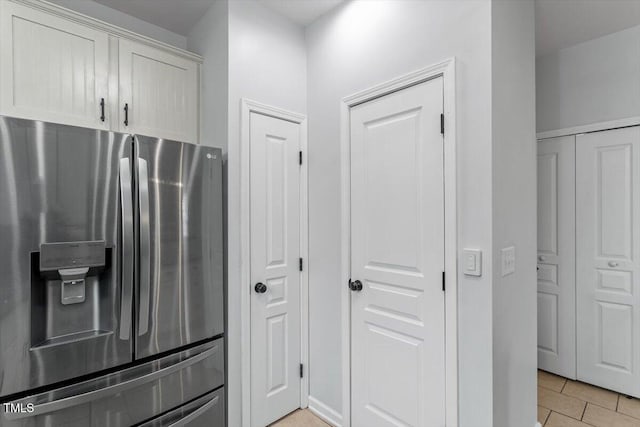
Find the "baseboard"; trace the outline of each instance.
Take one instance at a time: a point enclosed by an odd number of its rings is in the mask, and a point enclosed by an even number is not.
[[[342,427],[342,415],[337,412],[336,411],[314,397],[309,396],[308,401],[308,409],[317,416],[326,422],[334,427]],[[535,427],[542,427],[541,422],[536,422]]]
[[[308,409],[317,416],[327,423],[335,427],[342,427],[342,415],[327,405],[316,398],[309,395],[308,402]]]

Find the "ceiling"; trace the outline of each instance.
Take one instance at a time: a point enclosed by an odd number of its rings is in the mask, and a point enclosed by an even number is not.
[[[310,24],[318,18],[345,0],[261,0],[262,3],[279,13],[285,16],[295,23],[304,27]]]
[[[625,29],[640,24],[640,0],[535,0],[536,26],[536,52],[538,56]],[[181,35],[187,35],[206,11],[216,0],[94,0],[104,5],[136,17]],[[265,5],[304,27],[346,0],[259,0]]]
[[[590,40],[634,26],[640,25],[640,0],[536,0],[535,4],[536,22],[536,52],[537,56],[546,54],[586,41]]]
[[[181,35],[186,36],[207,10],[216,0],[95,0],[96,2],[156,25]]]
[[[161,27],[181,35],[186,36],[206,11],[216,0],[94,0],[99,3]],[[259,0],[268,7],[302,26],[306,26],[325,13],[346,0]]]

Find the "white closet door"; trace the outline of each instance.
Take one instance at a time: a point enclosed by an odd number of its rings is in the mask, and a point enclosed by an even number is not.
[[[442,289],[442,273],[444,269],[444,215],[443,138],[440,132],[440,115],[443,110],[443,78],[438,78],[351,108],[351,261],[352,279],[361,281],[362,290],[352,292],[351,335],[352,427],[394,426],[436,427],[445,425],[445,376],[444,293]]]
[[[198,119],[199,109],[198,66],[195,62],[143,44],[121,39],[119,43],[119,70],[120,86],[119,119],[120,131],[193,143],[198,143]],[[124,111],[126,105],[128,112]]]
[[[251,307],[251,426],[264,427],[300,407],[301,378],[299,374],[300,358],[300,275],[299,268],[300,246],[300,169],[298,157],[300,146],[300,125],[253,112],[250,117],[250,157]]]
[[[538,173],[538,294],[538,368],[572,379],[576,378],[575,329],[575,135],[543,140],[538,143],[537,169]]]
[[[576,146],[577,256],[577,348],[578,378],[583,381],[631,395],[640,397],[640,174],[640,126],[581,135],[577,136]]]
[[[32,8],[7,1],[0,0],[0,114],[29,119],[102,129],[108,128],[108,65],[109,43],[107,34],[89,27]],[[104,101],[104,114],[100,101]]]

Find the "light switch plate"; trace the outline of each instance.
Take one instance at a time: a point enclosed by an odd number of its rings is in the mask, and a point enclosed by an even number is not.
[[[515,246],[504,248],[501,251],[501,256],[502,276],[506,276],[515,272],[516,267]]]
[[[475,249],[463,249],[463,257],[462,261],[463,265],[463,274],[471,276],[482,276],[482,251]]]

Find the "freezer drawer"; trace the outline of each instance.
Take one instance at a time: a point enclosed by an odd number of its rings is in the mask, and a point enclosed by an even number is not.
[[[217,390],[167,413],[151,421],[144,423],[140,427],[225,427],[224,398],[224,389],[221,388]]]
[[[11,406],[3,405],[2,426],[13,427],[35,427],[44,426],[67,427],[126,427],[152,419],[158,415],[179,407],[221,386],[224,379],[224,347],[223,338],[212,342],[141,365],[91,380],[13,402]]]

